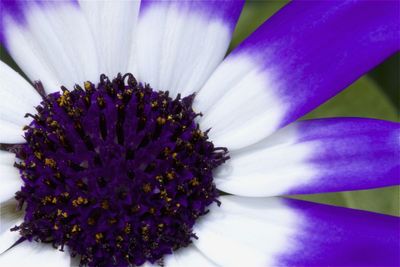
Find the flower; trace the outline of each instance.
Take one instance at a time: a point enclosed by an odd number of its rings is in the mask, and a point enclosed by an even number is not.
[[[0,265],[5,266],[66,266],[84,264],[91,266],[133,265],[154,266],[270,266],[399,265],[398,218],[389,216],[290,199],[278,196],[365,189],[399,184],[399,123],[363,118],[340,118],[294,121],[340,91],[367,71],[398,50],[399,43],[398,2],[346,1],[294,1],[278,12],[224,59],[231,36],[243,5],[243,1],[78,1],[7,1],[1,0],[0,40],[33,83],[33,87],[3,62],[0,66],[1,95],[0,170],[2,182],[0,197],[2,205],[0,243]]]

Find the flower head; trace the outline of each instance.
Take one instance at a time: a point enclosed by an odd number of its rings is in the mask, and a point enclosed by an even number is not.
[[[139,84],[130,73],[124,76],[119,75],[111,81],[103,75],[99,84],[85,83],[84,89],[78,86],[71,92],[67,89],[45,96],[35,115],[27,114],[34,119],[26,128],[25,142],[15,154],[22,161],[17,164],[25,185],[15,194],[21,208],[26,203],[24,223],[12,230],[19,231],[24,239],[51,242],[54,247],[68,247],[72,254],[81,256],[81,264],[116,266],[133,264],[140,265],[146,261],[155,262],[175,250],[187,246],[195,235],[192,230],[195,221],[207,212],[207,206],[216,201],[218,194],[212,179],[212,170],[227,160],[225,148],[215,148],[193,120],[198,116],[192,109],[193,95],[181,99],[179,95],[174,99],[168,96],[168,92],[154,92],[150,87]]]
[[[0,190],[2,208],[0,242],[0,266],[68,266],[72,264],[84,266],[272,266],[397,265],[400,260],[396,252],[399,218],[273,196],[365,189],[399,184],[399,124],[394,122],[356,118],[340,118],[294,121],[331,97],[399,48],[398,2],[375,3],[370,1],[330,2],[292,2],[265,23],[224,59],[230,39],[243,5],[242,1],[17,1],[1,0],[0,39],[34,85],[33,87],[4,63],[0,63],[0,126],[0,173],[5,185]],[[332,58],[319,56],[322,47]]]

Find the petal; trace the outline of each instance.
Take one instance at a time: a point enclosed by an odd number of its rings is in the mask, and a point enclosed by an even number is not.
[[[234,27],[241,11],[244,1],[233,1],[143,1],[141,5],[138,24],[138,30],[135,36],[135,42],[131,59],[129,69],[141,81],[149,84],[159,90],[168,90],[174,95],[181,93],[185,95],[191,94],[200,88],[216,67],[222,60],[228,48]]]
[[[21,188],[22,184],[22,180],[20,177],[18,168],[13,167],[13,163],[15,159],[15,155],[11,153],[4,151],[0,150],[0,179],[1,183],[0,190],[0,203],[1,203],[13,197],[17,191]]]
[[[268,198],[247,198],[232,196],[225,196],[220,199],[223,204],[219,208],[215,206],[210,213],[195,227],[195,231],[199,238],[195,243],[201,252],[221,266],[370,266],[397,265],[399,261],[398,250],[399,218],[355,210],[312,203],[303,201]]]
[[[14,155],[16,154],[12,153],[2,150],[0,150],[0,166],[13,166],[15,161],[16,156]]]
[[[195,267],[217,267],[219,266],[215,264],[205,257],[196,247],[192,246],[184,248],[182,248],[175,252],[171,255],[166,256],[165,261],[165,267],[188,267],[186,266]]]
[[[4,253],[0,257],[0,266],[6,266],[15,267],[19,266],[42,267],[55,267],[53,266],[62,267],[70,267],[70,257],[69,253],[65,252],[61,252],[55,249],[49,244],[43,244],[35,242],[24,241]]]
[[[1,202],[0,211],[0,254],[9,248],[16,242],[20,239],[19,233],[14,231],[10,231],[11,228],[18,225],[23,222],[23,212],[16,209],[18,204],[15,199],[11,199],[7,201],[2,203]]]
[[[68,266],[73,267],[79,267],[80,261],[80,256],[74,256],[76,257],[71,257],[70,260],[70,265]],[[142,266],[145,267],[151,267],[149,266]]]
[[[219,199],[222,204],[219,208],[215,204],[211,209],[210,213],[200,220],[194,227],[194,232],[198,237],[194,244],[205,256],[221,266],[278,266],[274,264],[274,258],[282,251],[291,247],[289,238],[296,233],[295,224],[296,221],[293,213],[284,206],[279,199],[245,198],[233,196],[223,196]]]
[[[74,1],[6,1],[2,0],[1,4],[3,8],[0,30],[3,42],[11,55],[18,64],[31,80],[41,80],[47,92],[53,92],[58,90],[61,84],[71,88],[76,83],[80,83],[87,80],[97,80],[99,75],[97,64],[97,54],[89,27],[78,4]]]
[[[39,104],[41,100],[40,96],[34,88],[21,76],[14,70],[6,64],[0,60],[0,77],[1,89],[0,93],[9,95],[13,95],[21,101],[23,101],[30,106],[35,106]],[[1,99],[3,101],[3,94]],[[32,109],[28,110],[32,112]]]
[[[301,228],[298,229],[293,241],[297,244],[296,249],[292,251],[285,251],[280,257],[279,261],[283,264],[289,266],[303,266],[311,264],[317,266],[399,266],[400,262],[400,245],[398,237],[400,233],[399,227],[400,221],[398,217],[391,216],[368,212],[324,205],[304,201],[292,200],[285,200],[286,204],[301,218],[300,221]]]
[[[292,1],[264,24],[227,57],[196,96],[195,107],[204,114],[199,123],[205,129],[211,128],[210,137],[213,141],[231,149],[236,149],[255,143],[279,128],[295,120],[324,102],[345,88],[362,75],[399,49],[400,42],[398,17],[399,1],[384,1],[378,5],[373,1]]]
[[[29,112],[35,112],[34,106],[38,105],[41,100],[39,95],[31,85],[20,76],[17,72],[13,70],[3,62],[0,61],[0,82],[1,86],[0,95],[0,119],[21,126],[21,127],[31,121],[23,116]]]
[[[11,123],[2,119],[0,119],[0,130],[1,128],[0,135],[0,143],[6,143],[11,144],[22,143],[26,142],[23,136],[23,132],[22,127],[14,123]]]
[[[139,11],[140,1],[128,1],[124,0],[108,1],[91,1],[79,0],[79,3],[87,19],[94,37],[96,47],[99,60],[98,64],[100,73],[104,73],[110,77],[115,77],[119,73],[125,73],[127,70],[127,66],[131,47],[131,43]]]
[[[354,118],[331,118],[296,122],[280,130],[263,141],[245,149],[233,152],[229,161],[218,169],[215,180],[218,188],[223,191],[233,194],[247,196],[267,196],[289,194],[303,194],[366,189],[400,184],[399,183],[400,164],[399,160],[400,150],[400,124],[381,120]]]

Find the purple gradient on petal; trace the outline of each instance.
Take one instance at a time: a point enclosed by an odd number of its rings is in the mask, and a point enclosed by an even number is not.
[[[302,121],[297,123],[299,139],[298,142],[304,143],[317,141],[321,144],[316,151],[313,152],[313,157],[309,160],[318,170],[318,177],[307,183],[291,189],[287,194],[302,194],[365,189],[396,185],[400,185],[400,123],[372,119],[360,118],[332,118],[330,119],[322,119]]]
[[[25,17],[25,13],[29,8],[31,6],[36,5],[40,6],[44,8],[50,5],[57,5],[66,3],[70,3],[74,5],[78,6],[78,0],[63,0],[59,1],[39,0],[0,0],[0,43],[5,46],[7,44],[6,40],[5,31],[5,19],[11,19],[15,22],[23,26],[26,21]]]
[[[141,2],[141,6],[140,13],[142,14],[146,12],[149,8],[156,6],[174,6],[186,11],[188,10],[204,14],[206,18],[220,19],[229,24],[233,32],[237,21],[239,17],[244,4],[244,0],[219,0],[197,1],[196,0],[190,1],[177,1],[149,0],[145,0]]]
[[[2,18],[7,14],[13,16],[16,20],[20,21],[23,20],[23,6],[24,2],[20,1],[4,0],[0,0],[0,14]]]
[[[293,238],[293,243],[295,250],[283,252],[279,258],[279,266],[395,266],[399,266],[400,262],[400,242],[399,238],[400,230],[400,219],[396,217],[369,212],[325,205],[313,203],[305,201],[285,199],[286,204],[296,211],[299,215],[300,228],[296,230],[297,232]]]
[[[0,0],[0,43],[4,45],[5,43],[5,36],[4,29],[5,19],[10,16],[18,23],[24,23],[25,20],[23,12],[23,3],[25,2],[20,1],[4,0]]]
[[[257,62],[277,76],[276,79],[280,82],[276,92],[288,110],[281,122],[281,126],[288,124],[315,108],[348,86],[358,78],[398,50],[400,45],[400,1],[292,1],[267,21],[237,48],[231,53],[252,57]]]

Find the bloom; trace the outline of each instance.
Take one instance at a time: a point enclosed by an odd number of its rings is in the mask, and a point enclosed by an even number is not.
[[[90,182],[102,174],[96,173],[66,188],[67,180],[60,183],[67,191],[57,191],[56,181],[59,171],[73,171],[72,179],[85,169],[92,170],[90,159],[98,161],[89,151],[93,151],[115,165],[130,159],[131,152],[114,150],[136,140],[140,132],[152,133],[150,140],[138,145],[147,149],[127,170],[109,165],[111,176],[97,183],[113,184],[116,174],[125,174],[119,181],[127,185],[128,170],[143,171],[138,175],[143,190],[134,194],[154,193],[156,205],[148,206],[140,218],[150,222],[137,228],[140,233],[124,233],[129,237],[141,237],[144,245],[157,217],[157,207],[165,216],[169,197],[178,204],[189,203],[190,211],[201,210],[202,217],[190,226],[198,238],[187,248],[187,235],[165,251],[156,243],[149,255],[134,247],[123,264],[157,264],[158,256],[162,255],[166,266],[393,265],[399,264],[397,232],[398,218],[271,196],[364,189],[398,184],[399,127],[397,123],[362,118],[338,118],[293,122],[331,97],[398,49],[399,28],[395,2],[376,3],[368,1],[330,2],[292,2],[276,14],[224,59],[231,35],[243,4],[239,1],[175,2],[159,1],[125,2],[47,2],[43,1],[27,2],[2,1],[1,40],[19,65],[32,81],[41,81],[34,89],[5,64],[1,63],[1,127],[0,142],[6,151],[1,151],[2,178],[5,182],[0,195],[6,209],[15,206],[12,196],[23,187],[18,197],[28,203],[26,215],[7,210],[2,218],[0,264],[21,266],[25,263],[35,266],[70,265],[69,255],[39,243],[24,241],[9,249],[22,236],[9,229],[23,222],[30,227],[20,229],[23,238],[54,242],[60,233],[68,246],[77,251],[69,241],[74,233],[79,232],[84,246],[89,245],[87,265],[100,266],[96,252],[121,264],[123,256],[105,252],[118,247],[118,236],[105,236],[113,226],[96,224],[96,232],[91,232],[90,215],[87,224],[67,221],[72,210],[81,219],[85,213],[72,207],[100,205],[104,210],[110,203],[121,204],[114,198],[100,203],[83,197],[74,199],[65,194],[92,193]],[[214,192],[212,188],[194,201],[184,189],[179,200],[163,194],[157,176],[155,186],[143,182],[143,175],[177,166],[174,157],[188,159],[191,151],[201,154],[201,159],[186,163],[194,172],[165,172],[160,179],[182,179],[176,184],[166,181],[168,193],[177,192],[184,179],[189,176],[188,187],[207,181],[207,175],[196,181],[192,175],[203,164],[215,166],[214,183],[219,190],[232,195],[218,196],[221,206],[204,201]],[[178,137],[187,142],[184,149],[165,151],[162,163],[150,166],[156,160],[140,161],[158,148],[154,132],[168,132],[177,122],[179,135],[162,141],[163,148],[172,140],[179,147]],[[81,154],[72,151],[52,157],[50,152],[69,150],[62,134],[56,133],[57,140],[48,141],[57,125],[76,138],[67,138],[77,149],[87,147]],[[204,132],[214,144],[228,148],[231,159],[220,166],[213,159],[226,159],[224,153],[215,154]],[[114,132],[113,145],[95,146],[93,140],[96,132],[104,140]],[[23,169],[32,164],[32,180],[44,179],[41,185],[32,184]],[[132,73],[143,85],[138,85],[134,79],[127,83],[117,73]],[[61,167],[70,153],[83,160]],[[69,124],[59,115],[65,112],[81,124]],[[95,84],[102,73],[117,79]],[[55,225],[34,224],[31,218],[45,222],[63,222]],[[120,128],[128,119],[138,121],[132,127]],[[21,173],[12,165],[16,158],[14,153],[24,158],[17,159]],[[48,194],[45,178],[53,178],[48,182],[55,196]],[[175,98],[179,93],[186,97],[196,92],[195,98]],[[46,192],[37,203],[33,197],[41,192]],[[34,136],[39,129],[45,132],[44,138]],[[132,102],[137,111],[134,116],[128,107]],[[133,201],[145,205],[148,197]],[[171,98],[156,90],[170,91]],[[29,125],[24,139],[21,128]],[[320,57],[320,49],[332,57]],[[73,89],[75,82],[85,88]],[[191,234],[190,228],[177,232]],[[129,215],[127,220],[137,219],[137,215]],[[90,126],[97,119],[98,129]],[[33,118],[24,118],[25,113],[31,113]],[[44,146],[57,143],[54,149]],[[63,95],[57,91],[64,85]],[[203,215],[206,206],[211,210]],[[90,100],[85,108],[86,96]],[[189,156],[183,158],[182,150]],[[158,109],[165,102],[165,109]]]

